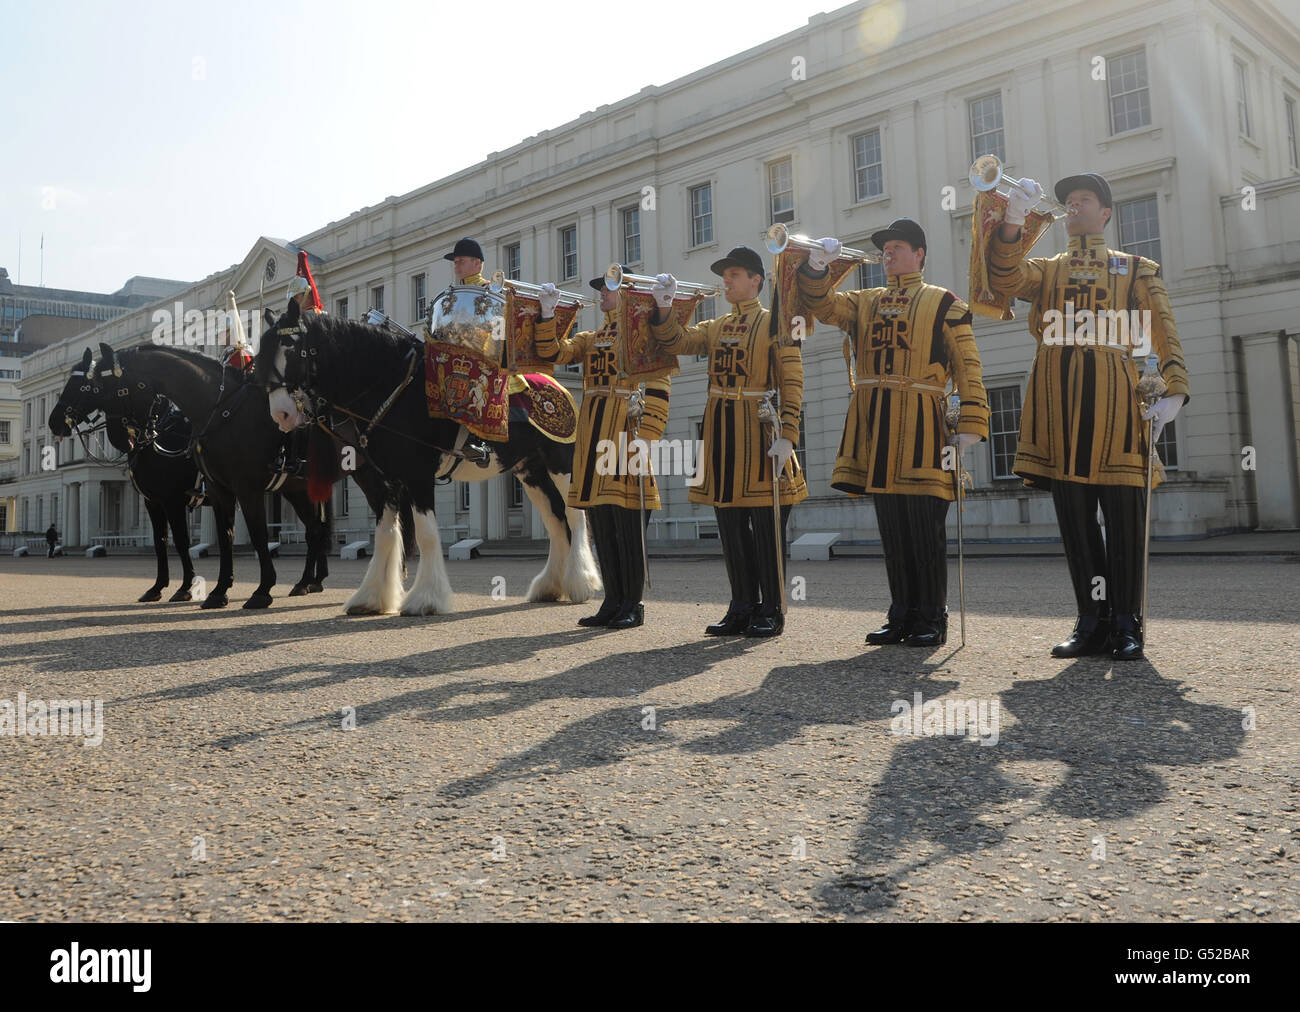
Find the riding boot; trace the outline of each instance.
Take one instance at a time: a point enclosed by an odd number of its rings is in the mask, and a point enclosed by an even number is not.
[[[905,645],[913,647],[935,647],[945,643],[947,632],[947,610],[943,607],[929,605],[916,608],[916,616],[911,626],[911,630],[904,641]]]
[[[596,506],[588,509],[588,517],[597,553],[597,559],[604,587],[605,598],[599,610],[593,615],[580,619],[578,624],[586,627],[605,626],[619,613],[622,602],[622,591],[618,560],[618,547],[612,519],[608,514],[612,507]]]
[[[947,621],[946,594],[947,588],[946,517],[950,503],[936,496],[921,495],[907,497],[910,535],[909,544],[910,564],[916,574],[911,583],[915,613],[913,625],[904,643],[914,647],[934,647],[946,643]]]
[[[718,622],[705,628],[706,635],[738,635],[745,632],[755,605],[755,594],[753,588],[753,552],[746,552],[746,536],[747,508],[720,507],[715,509],[724,559],[731,590],[731,599],[726,615]]]
[[[880,533],[891,602],[884,625],[866,636],[867,645],[890,645],[904,642],[917,615],[910,606],[912,596],[905,535],[904,497],[892,494],[877,494],[872,497],[876,508],[878,526]]]
[[[1112,632],[1111,591],[1118,588],[1105,586],[1110,574],[1107,552],[1096,517],[1099,499],[1098,487],[1075,482],[1053,480],[1052,494],[1064,551],[1076,600],[1077,616],[1073,631],[1067,639],[1052,648],[1051,655],[1060,658],[1070,658],[1105,652]]]
[[[1141,617],[1131,613],[1116,615],[1113,624],[1113,632],[1109,643],[1112,658],[1122,661],[1143,659],[1144,640]]]
[[[750,510],[754,532],[756,575],[762,599],[745,631],[746,635],[752,637],[770,637],[779,635],[783,632],[784,620],[781,582],[777,555],[778,545],[773,525],[773,513],[770,507],[755,507]]]
[[[609,623],[609,627],[621,629],[641,626],[644,621],[644,607],[642,600],[644,589],[644,558],[642,550],[641,510],[613,507],[618,522],[623,596],[623,601],[619,612]]]

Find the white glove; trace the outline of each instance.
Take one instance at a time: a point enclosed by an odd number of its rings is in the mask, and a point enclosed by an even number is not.
[[[1176,417],[1185,401],[1185,396],[1180,394],[1162,398],[1142,413],[1142,419],[1153,419],[1153,428],[1152,439],[1153,443],[1158,441],[1164,427]]]
[[[551,283],[544,283],[540,288],[538,299],[541,309],[541,318],[546,319],[553,317],[560,297],[560,293],[557,287]]]
[[[977,434],[971,433],[956,433],[956,443],[959,454],[963,453],[967,447],[980,441],[981,437]]]
[[[658,307],[662,309],[670,309],[677,290],[677,281],[671,274],[663,273],[656,276],[656,282],[651,288],[651,292]]]
[[[841,249],[841,244],[839,240],[831,237],[825,237],[817,241],[822,249],[811,249],[807,260],[810,270],[820,272],[827,269],[830,263],[839,257]]]
[[[793,444],[789,439],[783,438],[777,438],[768,453],[768,455],[776,458],[776,471],[782,470],[792,457],[794,450]]]
[[[1004,222],[1012,225],[1023,226],[1028,212],[1037,204],[1043,194],[1040,183],[1026,177],[1019,180],[1017,184],[1012,181],[1008,187],[1008,204],[1004,217]]]

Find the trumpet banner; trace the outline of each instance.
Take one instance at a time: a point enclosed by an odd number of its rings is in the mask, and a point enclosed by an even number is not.
[[[516,293],[508,283],[505,287],[505,318],[508,368],[517,371],[533,370],[550,371],[554,364],[543,359],[538,352],[535,340],[535,324],[542,311],[538,299]],[[555,307],[556,333],[557,341],[567,337],[573,327],[580,305],[560,303]]]
[[[984,316],[1004,320],[1015,319],[1011,308],[1012,296],[994,293],[989,285],[986,255],[987,245],[993,231],[1003,223],[1008,202],[1006,197],[996,192],[977,192],[972,219],[972,238],[970,258],[969,304],[972,311]],[[1050,213],[1029,211],[1022,229],[1018,259],[1023,260],[1055,220]]]
[[[807,259],[808,251],[789,249],[776,255],[773,268],[774,288],[772,317],[780,345],[789,345],[797,339],[793,336],[795,318],[802,318],[803,324],[801,340],[811,335],[814,328],[814,318],[802,303],[797,282],[797,271]],[[835,260],[828,266],[832,292],[857,264],[853,261]]]
[[[621,293],[616,313],[617,331],[620,336],[618,360],[619,376],[636,382],[660,378],[676,374],[679,370],[677,357],[650,340],[650,321],[657,308],[653,296],[648,292],[639,292],[625,288]],[[672,310],[675,319],[683,327],[688,326],[701,297],[694,296],[674,299]]]

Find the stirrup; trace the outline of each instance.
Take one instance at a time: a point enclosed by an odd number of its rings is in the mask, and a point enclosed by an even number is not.
[[[488,460],[490,456],[490,452],[485,443],[479,442],[467,442],[462,450],[465,461],[471,462],[483,467],[487,466]]]

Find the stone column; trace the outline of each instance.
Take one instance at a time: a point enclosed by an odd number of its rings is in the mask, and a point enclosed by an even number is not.
[[[66,494],[66,515],[64,535],[64,543],[67,548],[81,545],[81,482],[68,483]]]
[[[1258,507],[1258,521],[1260,529],[1286,529],[1300,526],[1300,479],[1292,417],[1294,401],[1286,336],[1283,331],[1245,336],[1242,340],[1252,443],[1255,448],[1256,466],[1254,474]]]

